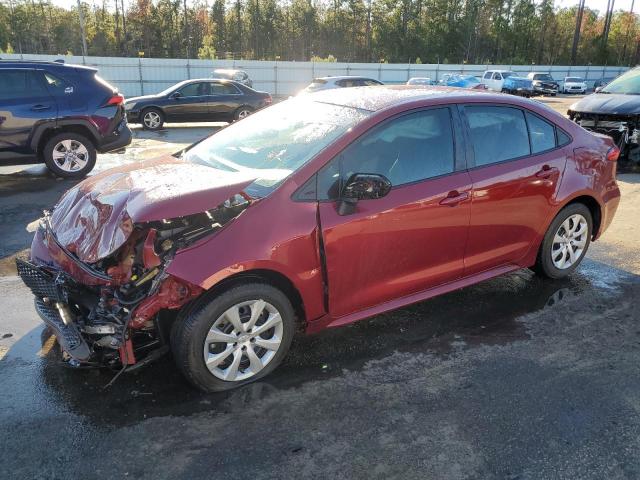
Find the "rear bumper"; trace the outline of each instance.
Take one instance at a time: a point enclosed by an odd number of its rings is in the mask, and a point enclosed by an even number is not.
[[[100,153],[105,153],[116,150],[122,149],[130,144],[132,140],[132,133],[128,125],[127,121],[123,119],[114,133],[109,139],[97,146],[97,151]]]
[[[616,182],[612,181],[607,187],[603,196],[603,203],[601,215],[601,225],[594,239],[600,238],[610,225],[614,217],[620,202],[621,194]]]

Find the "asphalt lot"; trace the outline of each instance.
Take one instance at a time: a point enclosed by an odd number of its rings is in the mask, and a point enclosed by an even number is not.
[[[29,226],[71,183],[50,178],[39,166],[0,167],[0,222],[3,242],[0,246],[0,426],[0,479],[107,478],[413,478],[472,479],[640,479],[640,317],[635,301],[640,293],[640,175],[625,174],[618,177],[624,196],[615,221],[600,241],[593,244],[586,261],[568,280],[544,281],[524,270],[351,326],[297,339],[286,362],[265,380],[225,394],[201,394],[186,385],[168,358],[139,372],[122,376],[112,387],[105,389],[113,373],[69,370],[60,365],[57,349],[33,310],[31,295],[11,271],[12,256],[29,246]],[[217,125],[184,126],[153,134],[136,130],[134,143],[127,155],[103,155],[98,160],[98,169],[175,150],[210,133]],[[576,97],[547,99],[553,107],[562,111]]]

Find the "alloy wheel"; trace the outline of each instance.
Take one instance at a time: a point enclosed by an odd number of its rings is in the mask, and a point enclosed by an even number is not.
[[[85,145],[76,140],[69,139],[60,141],[54,146],[52,156],[53,160],[59,168],[65,172],[75,172],[85,168],[89,160],[89,153]]]
[[[580,214],[575,214],[568,217],[559,227],[554,236],[551,252],[551,258],[555,267],[561,270],[568,269],[582,258],[587,241],[588,227],[587,219]]]
[[[154,129],[158,128],[161,123],[161,117],[157,112],[151,111],[144,114],[143,122],[146,127],[150,129]]]
[[[239,303],[229,308],[215,320],[208,333],[204,343],[204,362],[208,369],[215,377],[227,381],[240,381],[245,380],[255,375],[265,368],[274,357],[280,347],[283,336],[283,321],[279,311],[271,304],[261,299],[256,299]]]
[[[240,120],[245,118],[249,116],[251,112],[248,110],[244,109],[239,112],[238,113],[238,119]]]

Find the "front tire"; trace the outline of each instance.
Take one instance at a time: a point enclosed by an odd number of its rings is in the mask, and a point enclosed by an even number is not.
[[[163,127],[164,121],[164,116],[163,112],[159,109],[155,108],[149,108],[142,111],[141,118],[143,128],[149,130],[154,131],[159,130]]]
[[[97,154],[94,144],[86,137],[82,135],[70,132],[57,134],[48,140],[42,152],[45,163],[51,172],[60,177],[65,178],[80,178],[85,176],[94,168]]]
[[[560,211],[548,228],[538,253],[537,260],[533,270],[542,276],[556,279],[565,277],[572,273],[579,265],[587,252],[592,234],[593,222],[590,210],[583,204],[577,203],[569,205]]]
[[[246,283],[234,287],[210,299],[206,299],[177,321],[172,333],[171,344],[177,366],[190,383],[201,390],[208,392],[224,391],[259,379],[267,375],[281,363],[289,349],[295,329],[295,314],[290,301],[280,290],[266,283]]]

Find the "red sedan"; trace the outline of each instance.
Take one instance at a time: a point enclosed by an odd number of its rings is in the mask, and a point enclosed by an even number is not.
[[[539,103],[511,96],[443,88],[419,88],[403,86],[332,90],[282,102],[230,126],[178,154],[97,174],[72,188],[43,219],[34,239],[29,261],[17,261],[20,274],[35,295],[38,312],[57,337],[71,365],[97,365],[126,370],[149,362],[171,349],[181,372],[197,387],[211,392],[228,389],[264,377],[282,361],[296,331],[315,332],[360,320],[525,267],[551,278],[565,277],[577,268],[590,245],[610,225],[621,196],[615,178],[618,150],[609,138],[592,134]]]

